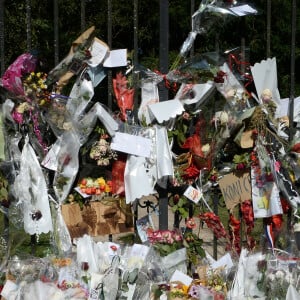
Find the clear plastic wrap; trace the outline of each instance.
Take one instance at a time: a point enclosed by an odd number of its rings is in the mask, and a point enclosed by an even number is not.
[[[22,151],[20,165],[20,171],[14,183],[15,195],[19,204],[22,204],[23,210],[23,214],[24,228],[27,233],[32,234],[48,233],[48,232],[53,230],[52,221],[48,199],[47,184],[42,170],[35,154],[31,146],[27,137]]]
[[[90,102],[92,98],[94,95],[94,89],[92,81],[86,78],[87,77],[84,72],[80,77],[78,77],[70,93],[68,101],[66,105],[66,108],[71,116],[74,122],[78,122],[79,119]]]
[[[69,194],[79,169],[79,159],[78,155],[80,147],[78,137],[70,132],[66,132],[60,137],[61,141],[61,146],[57,153],[57,169],[54,177],[53,186],[54,191],[57,199],[61,205],[65,200]]]

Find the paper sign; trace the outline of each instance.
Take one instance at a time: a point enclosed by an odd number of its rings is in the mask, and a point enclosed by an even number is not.
[[[228,210],[232,210],[236,205],[243,202],[243,201],[251,199],[251,190],[250,175],[247,171],[240,176],[238,176],[234,173],[231,173],[227,175],[226,175],[221,179],[218,181],[226,206]]]
[[[109,47],[105,43],[100,40],[96,38],[95,38],[89,50],[91,54],[92,57],[87,61],[88,65],[92,67],[96,67],[98,65],[103,61],[109,50]]]
[[[18,285],[14,283],[14,282],[10,280],[6,280],[3,288],[1,292],[1,296],[5,298],[6,299],[7,299],[12,296],[13,292],[18,290]],[[17,298],[17,295],[16,296]]]
[[[184,194],[185,198],[186,196],[187,198],[195,203],[198,203],[200,200],[203,194],[201,191],[191,186],[190,186],[185,190]]]
[[[228,253],[227,253],[218,260],[214,262],[211,266],[213,269],[216,269],[220,267],[224,267],[228,270],[233,266],[233,262],[230,254]]]
[[[179,99],[176,99],[172,100],[164,101],[149,105],[149,109],[159,123],[161,123],[182,114],[185,110],[182,103],[181,103]]]
[[[138,244],[134,244],[131,249],[130,253],[130,257],[138,257],[144,259],[145,259],[148,253],[149,249],[149,247],[144,245]]]
[[[146,157],[150,156],[152,140],[141,136],[131,135],[126,133],[116,132],[116,133],[112,140],[111,145],[111,149],[122,152],[138,156]]]
[[[180,282],[187,286],[188,286],[192,283],[193,279],[189,276],[185,274],[178,270],[176,270],[173,274],[170,280],[170,282]]]
[[[127,66],[127,49],[120,49],[116,50],[112,50],[110,51],[108,56],[105,60],[103,64],[104,67],[118,67]]]
[[[257,218],[262,218],[269,217],[273,215],[282,214],[283,212],[279,194],[279,190],[275,183],[276,182],[266,182],[261,188],[257,186],[256,182],[255,171],[251,169],[252,177],[251,183],[252,185],[252,201],[254,217]]]
[[[229,9],[238,16],[243,16],[251,14],[257,14],[258,12],[258,11],[247,4],[243,5],[235,6]]]

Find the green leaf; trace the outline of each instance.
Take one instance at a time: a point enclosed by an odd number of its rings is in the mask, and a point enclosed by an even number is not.
[[[188,216],[188,211],[184,208],[180,207],[178,210],[180,214],[183,218],[187,218]]]

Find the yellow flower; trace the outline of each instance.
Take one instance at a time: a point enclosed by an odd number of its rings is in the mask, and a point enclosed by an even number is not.
[[[183,285],[182,288],[182,290],[184,294],[188,294],[189,286],[185,285]]]
[[[100,177],[97,179],[99,186],[104,185],[106,184],[105,179],[102,177]]]
[[[110,186],[106,184],[105,186],[105,190],[103,190],[107,193],[111,192],[111,187]]]

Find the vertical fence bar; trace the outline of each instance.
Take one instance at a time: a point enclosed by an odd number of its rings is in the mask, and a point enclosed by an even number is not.
[[[161,0],[160,3],[160,45],[159,52],[160,66],[160,70],[163,74],[167,74],[169,67],[168,68],[169,62],[168,56],[169,48],[169,5],[168,0]],[[168,229],[168,191],[161,188],[159,195],[159,229],[164,230]],[[159,93],[160,101],[168,100],[168,90],[163,81],[159,86]]]
[[[31,0],[26,0],[26,28],[27,46],[27,51],[30,51],[32,47],[31,44],[32,37],[31,24]]]
[[[267,0],[267,36],[266,41],[267,39],[266,52],[267,58],[269,58],[271,54],[271,0]]]
[[[1,66],[0,73],[1,71],[0,76],[2,76],[5,70],[5,55],[4,38],[5,27],[4,24],[4,0],[0,0],[0,57],[1,61],[0,62]]]
[[[112,47],[112,16],[111,18],[112,10],[112,2],[113,1],[109,0],[107,2],[107,33],[108,45],[111,50]],[[107,77],[108,79],[108,105],[109,109],[112,109],[112,72],[109,68]]]
[[[58,23],[59,14],[58,5],[58,0],[54,0],[53,6],[54,14],[54,64],[55,66],[58,65],[59,61],[59,40]]]
[[[81,32],[84,32],[85,31],[86,23],[86,16],[85,12],[86,6],[86,0],[81,0]]]
[[[134,32],[133,30],[134,36],[134,48],[133,65],[134,69],[133,70],[133,81],[136,88],[137,78],[138,80],[135,70],[138,64],[138,50],[139,52],[138,43],[138,26],[139,22],[138,17],[138,0],[134,0],[134,22],[133,26]],[[134,107],[137,108],[138,106],[138,97],[137,88],[134,95]],[[137,118],[138,113],[138,109],[134,109],[134,118]]]
[[[292,21],[291,26],[291,46],[290,67],[290,88],[289,109],[289,122],[290,130],[289,137],[290,141],[293,139],[295,131],[294,124],[294,108],[295,86],[295,59],[296,37],[296,8],[297,10],[296,4],[296,0],[292,0],[292,4],[291,11],[292,15],[291,17]]]

